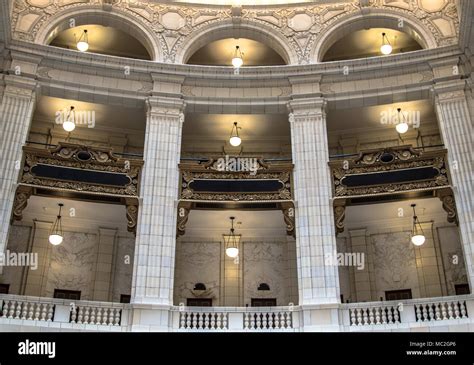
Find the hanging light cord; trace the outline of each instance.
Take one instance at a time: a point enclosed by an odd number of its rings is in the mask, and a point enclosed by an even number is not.
[[[419,229],[422,235],[424,235],[424,233],[420,223],[416,214],[415,207],[414,203],[412,206],[413,210],[413,235],[416,235],[418,232],[416,227],[418,223],[418,225]]]

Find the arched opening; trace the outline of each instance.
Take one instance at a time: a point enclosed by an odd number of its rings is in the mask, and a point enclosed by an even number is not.
[[[237,26],[228,21],[217,23],[213,23],[201,29],[188,37],[181,43],[176,55],[175,61],[178,63],[190,64],[195,62],[204,65],[223,65],[230,66],[235,47],[239,45],[240,49],[244,55],[244,66],[257,66],[295,64],[297,63],[297,56],[284,37],[272,31],[272,29],[260,24],[253,24],[249,23]],[[198,59],[204,55],[206,55],[206,60]]]
[[[332,44],[322,58],[322,62],[335,61],[351,59],[355,59],[403,53],[422,49],[421,45],[413,38],[409,34],[396,30],[384,28],[372,28],[368,29],[362,29],[346,35]]]
[[[161,55],[157,36],[149,30],[147,24],[120,12],[106,12],[95,9],[83,9],[79,11],[74,10],[58,14],[49,19],[49,24],[38,32],[34,42],[41,44],[48,44],[77,50],[77,42],[86,28],[90,48],[89,52],[125,57],[152,60],[161,60]]]
[[[356,16],[347,16],[339,21],[328,31],[320,35],[315,43],[313,58],[319,62],[345,60],[381,56],[413,51],[426,48],[433,48],[437,46],[436,40],[431,32],[418,23],[409,18],[402,17],[397,13],[381,13],[373,11],[373,13]],[[384,45],[391,45],[391,51],[384,54],[380,48]]]
[[[225,66],[232,66],[232,60],[236,53],[236,46],[242,54],[243,66],[262,66],[285,65],[286,63],[282,56],[273,49],[265,44],[248,38],[226,38],[211,42],[205,45],[192,54],[186,63],[200,65]]]
[[[50,45],[56,47],[79,50],[78,42],[87,40],[88,49],[85,51],[87,52],[139,59],[151,60],[152,57],[144,45],[138,39],[122,30],[109,26],[105,26],[97,24],[89,24],[66,29],[58,33],[51,41]]]

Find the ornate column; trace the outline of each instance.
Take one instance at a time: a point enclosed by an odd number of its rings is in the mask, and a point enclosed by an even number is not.
[[[474,194],[473,171],[473,127],[474,111],[472,107],[472,99],[468,104],[467,95],[464,90],[465,82],[461,80],[455,80],[445,83],[437,84],[434,89],[436,110],[443,142],[448,151],[448,158],[450,170],[451,181],[455,198],[461,239],[466,262],[466,270],[472,293],[474,286],[474,219],[473,198]]]
[[[294,164],[294,194],[296,202],[296,239],[299,293],[299,305],[339,303],[340,298],[338,270],[336,265],[326,264],[328,258],[336,254],[336,242],[331,194],[331,182],[328,164],[329,157],[326,124],[325,100],[321,98],[297,99],[290,102],[289,107],[291,113],[289,117],[291,128],[292,156]]]
[[[9,75],[4,78],[5,86],[3,96],[0,107],[0,147],[1,151],[0,168],[1,173],[0,180],[0,252],[4,252],[6,248],[14,199],[15,199],[15,187],[21,167],[22,152],[22,148],[27,138],[32,117],[35,105],[35,94],[36,82],[22,77]],[[0,265],[0,274],[3,268]]]
[[[132,289],[132,304],[152,304],[166,306],[172,305],[175,261],[176,229],[179,174],[178,166],[180,157],[182,126],[184,119],[184,102],[177,98],[151,97],[147,102],[147,120],[144,155],[145,162],[141,182],[141,202],[138,221]]]

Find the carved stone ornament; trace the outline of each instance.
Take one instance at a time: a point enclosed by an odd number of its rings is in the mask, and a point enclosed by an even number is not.
[[[137,221],[138,217],[138,205],[128,205],[126,206],[127,226],[127,230],[130,232],[136,232]]]
[[[281,204],[282,209],[284,217],[284,222],[285,220],[287,234],[293,236],[294,238],[296,234],[295,229],[295,208],[293,202],[286,202]]]
[[[47,188],[60,191],[70,191],[119,196],[131,196],[138,197],[139,180],[143,161],[136,159],[126,159],[115,156],[110,149],[99,148],[65,143],[61,143],[55,149],[40,149],[29,146],[24,146],[25,161],[20,182],[25,185]],[[50,168],[59,168],[81,170],[85,173],[114,173],[127,181],[121,185],[114,185],[77,179],[71,179],[49,178],[45,176],[34,174],[35,166]]]
[[[440,200],[441,200],[443,209],[447,212],[447,221],[451,223],[455,223],[457,225],[459,224],[458,219],[456,205],[454,195],[451,188],[446,188],[448,189],[441,189],[437,191],[437,195]]]
[[[13,219],[16,220],[22,220],[23,216],[22,215],[23,211],[27,206],[28,200],[32,194],[33,190],[31,187],[25,187],[20,185],[17,189],[15,195],[13,206]]]
[[[345,200],[341,199],[343,200],[336,200],[334,204],[334,216],[336,232],[336,235],[343,232],[344,230],[345,208],[346,210],[345,204]]]
[[[191,203],[189,202],[181,202],[178,204],[177,221],[177,237],[178,237],[185,234],[185,230],[186,224],[188,220],[190,211],[191,211]]]
[[[193,162],[180,164],[181,176],[180,199],[190,201],[208,201],[223,202],[227,201],[232,202],[240,201],[253,202],[276,201],[287,201],[292,200],[292,182],[291,175],[293,167],[292,163],[274,163],[268,164],[258,163],[258,168],[251,171],[229,171],[227,168],[222,171],[214,170],[214,163],[215,159],[211,159],[211,163],[203,164]],[[238,183],[238,181],[247,181],[252,180],[256,182],[260,181],[264,182],[273,181],[277,182],[280,186],[279,190],[247,192],[219,191],[195,191],[193,188],[193,181],[226,181]]]
[[[449,186],[448,174],[445,159],[446,153],[445,149],[430,151],[415,150],[410,145],[390,148],[363,151],[357,156],[329,161],[332,172],[334,193],[335,197],[369,196],[380,194],[386,194],[409,191],[438,189],[444,186]],[[377,178],[383,175],[391,174],[392,178],[398,173],[408,174],[410,169],[413,173],[411,177],[378,184]],[[361,183],[354,182],[354,178],[358,178],[364,175],[374,181],[374,183],[369,182]],[[415,173],[423,170],[431,173],[429,177],[418,178]],[[347,183],[352,179],[352,184]]]

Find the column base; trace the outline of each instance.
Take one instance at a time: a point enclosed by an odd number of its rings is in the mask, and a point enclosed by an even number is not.
[[[341,332],[342,319],[340,317],[340,303],[333,303],[335,304],[305,305],[301,305],[300,327],[303,332]]]
[[[171,306],[167,305],[148,304],[144,304],[132,303],[131,323],[129,327],[131,332],[168,332],[172,331],[172,313],[170,310]]]

